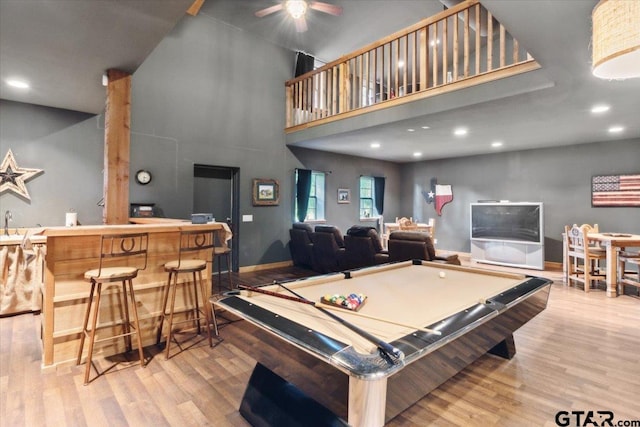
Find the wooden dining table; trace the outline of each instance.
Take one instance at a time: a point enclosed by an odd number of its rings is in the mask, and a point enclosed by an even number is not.
[[[618,233],[588,233],[588,239],[597,243],[606,249],[606,278],[607,288],[606,292],[608,297],[616,297],[618,294],[617,288],[618,278],[618,253],[626,248],[633,247],[640,247],[640,235],[636,234]]]

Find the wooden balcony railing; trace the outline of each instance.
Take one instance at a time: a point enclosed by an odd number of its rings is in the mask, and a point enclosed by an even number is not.
[[[539,68],[538,64],[488,11],[476,0],[468,0],[451,8],[308,73],[286,82],[286,133],[336,120],[381,109],[513,75]]]

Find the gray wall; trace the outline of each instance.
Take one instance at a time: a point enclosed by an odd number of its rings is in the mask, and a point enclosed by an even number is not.
[[[515,152],[424,162],[407,165],[402,168],[401,179],[406,185],[402,186],[402,204],[405,210],[412,210],[414,217],[436,216],[436,236],[438,240],[438,247],[465,252],[470,252],[469,227],[470,203],[485,200],[531,201],[544,203],[545,260],[549,261],[562,262],[561,234],[566,224],[597,223],[603,231],[640,233],[640,208],[591,208],[591,176],[599,174],[638,173],[640,166],[640,140],[631,140],[578,145],[566,147]],[[440,184],[452,184],[454,200],[443,208],[441,217],[437,217],[433,204],[426,204],[420,190],[428,190],[430,181],[434,176]]]
[[[104,138],[104,132],[97,117],[88,114],[9,101],[0,100],[0,155],[3,159],[10,148],[19,167],[39,169],[44,171],[25,183],[31,200],[23,198],[12,192],[6,191],[0,195],[0,208],[3,214],[7,210],[12,210],[13,220],[10,227],[33,227],[37,225],[62,226],[65,221],[65,212],[73,210],[78,213],[78,222],[85,224],[96,224],[102,222],[102,208],[97,204],[102,197]]]
[[[153,182],[143,187],[131,180],[130,201],[155,202],[166,216],[188,218],[193,208],[193,164],[240,167],[240,214],[253,215],[253,222],[239,223],[239,263],[244,266],[288,260],[288,230],[293,219],[293,173],[300,167],[332,172],[327,177],[327,222],[344,230],[358,222],[358,179],[361,175],[386,176],[385,219],[390,220],[398,216],[411,216],[420,221],[436,216],[432,205],[425,204],[420,191],[428,187],[431,178],[453,186],[454,199],[437,219],[438,248],[469,252],[469,203],[481,199],[499,199],[541,201],[545,203],[545,234],[547,238],[547,260],[560,261],[560,233],[564,224],[588,222],[601,224],[601,229],[640,233],[639,209],[628,208],[590,208],[590,177],[595,174],[639,172],[640,140],[595,144],[408,164],[404,165],[302,149],[288,149],[284,142],[284,82],[292,76],[294,54],[203,15],[186,18],[168,35],[133,76],[132,89],[131,173],[144,168],[153,172]],[[0,155],[12,149],[20,166],[45,169],[44,173],[28,182],[31,202],[6,192],[0,196],[1,209],[15,212],[12,226],[63,225],[66,210],[77,210],[81,224],[101,224],[102,209],[96,205],[102,196],[103,142],[103,117],[0,100]],[[253,207],[251,198],[252,178],[271,178],[280,180],[280,205],[272,207]],[[337,188],[351,188],[352,204],[335,203]]]
[[[291,153],[299,163],[298,167],[315,170],[329,172],[326,177],[326,196],[327,200],[325,208],[326,223],[337,226],[344,234],[350,226],[358,224],[376,226],[377,221],[359,222],[359,179],[361,175],[386,177],[385,186],[385,195],[383,216],[385,221],[395,220],[396,216],[406,215],[401,212],[400,197],[400,166],[395,163],[362,158],[312,150],[296,147],[290,147]],[[337,188],[346,188],[351,190],[351,204],[337,204]],[[291,179],[293,183],[293,174]]]
[[[240,168],[240,214],[252,214],[254,221],[239,224],[240,241],[239,252],[240,266],[279,261],[289,255],[286,249],[289,221],[281,212],[288,212],[291,202],[288,181],[287,149],[284,145],[284,81],[291,77],[294,61],[293,53],[262,41],[247,33],[202,15],[193,18],[183,19],[157,47],[132,77],[132,148],[131,169],[145,168],[154,172],[154,181],[145,187],[133,186],[130,198],[155,202],[168,217],[188,218],[193,208],[193,167],[194,163]],[[280,206],[276,207],[253,207],[251,197],[252,178],[272,178],[282,182]]]
[[[165,38],[132,77],[131,173],[145,168],[153,173],[153,182],[143,187],[131,180],[130,200],[134,202],[154,202],[166,217],[187,218],[192,214],[194,189],[193,168],[195,163],[240,168],[240,214],[253,215],[253,222],[238,223],[240,266],[289,260],[288,231],[293,220],[293,178],[295,168],[301,167],[335,171],[327,180],[327,221],[345,229],[358,222],[357,185],[360,174],[387,176],[388,210],[398,205],[397,165],[390,163],[319,153],[305,153],[298,158],[284,145],[284,83],[293,74],[294,54],[204,15],[186,18]],[[28,182],[32,198],[31,204],[8,193],[1,196],[2,208],[14,211],[14,226],[63,225],[65,211],[74,208],[83,224],[101,224],[101,208],[96,204],[102,196],[103,118],[67,111],[2,101],[1,144],[3,154],[11,146],[21,166],[44,168],[47,174]],[[272,207],[253,207],[251,194],[253,178],[267,178],[280,180],[280,205]],[[352,204],[338,205],[335,201],[338,186],[352,189]]]

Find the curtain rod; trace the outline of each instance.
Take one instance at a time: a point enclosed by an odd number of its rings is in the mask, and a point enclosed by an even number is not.
[[[322,172],[326,174],[332,174],[332,171],[330,170],[328,171],[313,169],[296,168],[294,169],[295,171],[300,170],[311,170],[317,172]]]

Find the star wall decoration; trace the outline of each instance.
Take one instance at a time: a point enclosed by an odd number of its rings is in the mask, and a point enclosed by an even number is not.
[[[9,191],[13,192],[20,196],[30,200],[30,196],[26,187],[25,182],[42,172],[42,169],[24,168],[19,167],[10,148],[0,166],[0,194]]]

